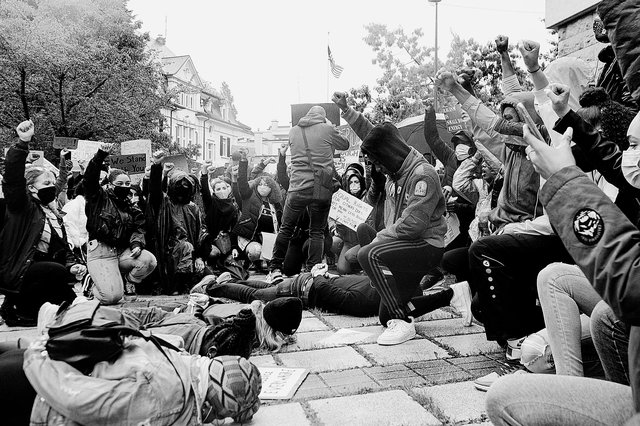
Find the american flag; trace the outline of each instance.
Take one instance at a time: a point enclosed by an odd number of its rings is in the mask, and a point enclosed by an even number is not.
[[[328,58],[330,65],[332,74],[333,74],[335,78],[339,78],[344,69],[343,67],[336,64],[332,56],[332,54],[329,45],[328,48]]]

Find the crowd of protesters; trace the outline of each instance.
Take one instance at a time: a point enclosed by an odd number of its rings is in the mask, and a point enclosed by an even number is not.
[[[504,347],[508,367],[474,380],[476,388],[487,392],[488,415],[495,424],[617,424],[637,421],[640,408],[636,318],[640,317],[635,279],[640,249],[640,44],[640,6],[631,0],[600,2],[593,32],[604,47],[598,58],[606,64],[599,73],[579,58],[559,58],[542,67],[537,41],[524,40],[518,46],[534,90],[525,92],[508,54],[509,38],[497,36],[496,49],[501,59],[503,100],[497,112],[484,105],[476,95],[474,70],[441,70],[435,84],[459,104],[468,119],[466,127],[446,143],[437,130],[435,109],[427,102],[424,118],[424,134],[431,156],[409,145],[390,121],[375,125],[349,105],[348,94],[336,92],[332,99],[361,142],[362,162],[349,164],[340,176],[334,163],[335,152],[349,148],[349,142],[328,119],[323,107],[315,106],[291,129],[289,143],[279,149],[278,160],[261,160],[252,169],[245,149],[234,153],[226,170],[204,164],[200,170],[179,170],[156,151],[139,186],[126,172],[106,166],[115,146],[104,144],[78,175],[72,173],[64,150],[57,171],[29,164],[29,145],[37,130],[30,120],[16,126],[17,140],[7,152],[2,177],[2,215],[0,241],[0,290],[5,295],[0,314],[8,326],[36,326],[45,332],[89,309],[93,326],[107,322],[137,330],[150,329],[177,344],[162,348],[140,337],[108,364],[97,362],[84,371],[49,358],[47,334],[25,349],[24,341],[0,345],[0,373],[16,379],[0,393],[0,404],[16,404],[15,422],[64,421],[109,424],[131,423],[195,424],[218,418],[249,419],[259,407],[260,374],[248,360],[254,350],[276,351],[292,340],[305,307],[352,316],[378,316],[384,330],[377,339],[379,345],[399,345],[416,337],[415,319],[440,307],[451,306],[461,314],[464,325],[483,324],[487,339]],[[373,207],[368,219],[354,228],[328,217],[333,197],[338,190]],[[187,306],[136,309],[120,307],[121,300],[133,300],[138,293],[190,294]],[[458,217],[459,236],[446,239],[451,215]],[[126,399],[138,396],[155,402],[134,407]],[[98,390],[90,397],[74,398],[82,386]],[[444,273],[455,277],[455,284],[440,285]],[[149,383],[130,372],[145,368]],[[172,398],[171,387],[183,389],[183,398]],[[274,176],[265,171],[272,162],[277,163]],[[108,409],[97,403],[110,398]],[[250,276],[264,272],[264,280]]]

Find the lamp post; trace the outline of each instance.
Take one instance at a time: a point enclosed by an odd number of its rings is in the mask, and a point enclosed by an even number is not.
[[[428,0],[428,2],[435,4],[435,62],[434,81],[438,71],[438,3],[442,0]],[[434,109],[437,113],[438,104],[437,106],[437,89],[434,83],[433,95],[434,99]]]

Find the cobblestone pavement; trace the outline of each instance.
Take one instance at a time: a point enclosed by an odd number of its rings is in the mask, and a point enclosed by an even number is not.
[[[387,347],[379,346],[375,342],[382,329],[376,317],[360,318],[329,314],[316,311],[305,311],[297,336],[297,342],[278,353],[253,356],[250,360],[258,366],[304,367],[311,371],[291,400],[281,401],[265,401],[251,425],[399,425],[474,424],[489,424],[484,406],[485,394],[473,388],[473,380],[496,369],[504,359],[504,353],[496,343],[486,341],[482,326],[464,327],[458,314],[450,308],[443,308],[416,319],[417,337],[404,344]],[[186,296],[170,297],[141,297],[126,306],[161,306],[186,301]],[[35,328],[10,328],[0,325],[0,342],[14,340],[20,337],[32,338],[36,336]],[[364,333],[359,335],[360,339],[356,344],[338,344],[326,339],[342,329]]]

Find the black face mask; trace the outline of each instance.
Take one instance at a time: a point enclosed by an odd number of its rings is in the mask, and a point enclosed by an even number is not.
[[[50,186],[52,187],[47,187],[39,189],[37,194],[42,204],[48,204],[54,200],[56,196],[56,187],[54,186]]]
[[[125,199],[130,195],[131,191],[132,190],[128,187],[120,186],[114,186],[113,191],[117,198],[124,200]]]

